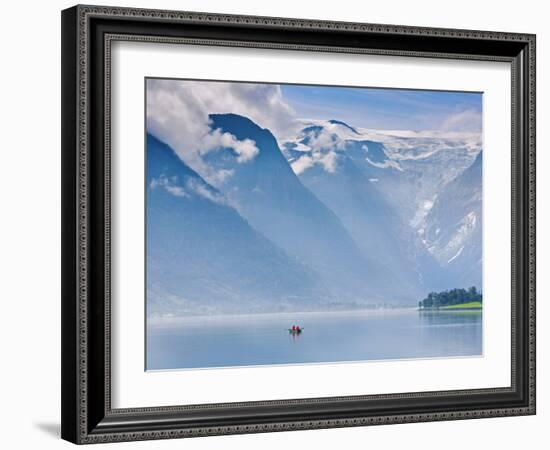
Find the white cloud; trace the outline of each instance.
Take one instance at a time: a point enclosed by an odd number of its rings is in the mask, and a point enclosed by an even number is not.
[[[299,175],[309,168],[313,167],[315,163],[312,157],[308,156],[309,155],[305,155],[303,156],[302,156],[297,160],[291,163],[291,166],[296,175]]]
[[[235,150],[238,163],[246,163],[254,159],[259,151],[253,141],[249,140],[240,141],[230,134],[210,129],[208,115],[214,113],[233,113],[246,116],[263,128],[267,128],[274,133],[277,138],[283,138],[296,132],[295,114],[291,107],[284,102],[280,87],[276,85],[244,83],[209,82],[178,80],[148,79],[147,84],[147,126],[149,131],[172,147],[182,159],[209,181],[219,180],[231,174],[227,173],[221,177],[202,162],[202,155],[222,147],[230,147]]]
[[[215,203],[221,204],[225,204],[227,203],[224,197],[219,193],[210,189],[202,183],[195,179],[191,178],[187,180],[186,185],[188,189],[194,192],[200,196],[209,200]]]
[[[239,163],[243,163],[253,160],[260,150],[256,147],[255,142],[249,139],[239,140],[233,135],[229,133],[223,133],[218,129],[216,129],[203,136],[203,140],[200,144],[199,151],[203,154],[219,148],[231,148],[237,153],[237,160]]]
[[[210,188],[198,179],[188,178],[183,187],[180,183],[178,176],[167,177],[163,174],[157,178],[153,178],[150,183],[150,189],[164,188],[169,193],[177,197],[190,198],[192,193],[216,203],[221,204],[227,204],[225,197],[220,193]]]
[[[310,138],[308,142],[308,146],[314,151],[321,152],[326,152],[336,150],[340,150],[344,149],[346,144],[345,140],[338,135],[327,130],[323,127],[319,132],[310,134]]]
[[[309,153],[300,157],[291,164],[293,171],[298,175],[315,165],[321,165],[328,173],[333,173],[337,170],[338,156],[337,150],[341,150],[345,149],[346,141],[336,134],[324,128],[307,133],[308,138],[307,146],[300,143],[301,146],[300,151]]]
[[[446,117],[439,128],[444,131],[461,132],[481,132],[482,126],[482,117],[481,112],[474,110],[465,110]]]
[[[338,156],[336,152],[332,151],[323,155],[319,158],[319,162],[327,172],[332,173],[336,171],[337,166],[337,162]]]
[[[178,179],[176,176],[169,178],[163,175],[158,178],[153,178],[150,183],[151,189],[155,189],[159,187],[164,188],[168,192],[173,195],[179,197],[189,197],[189,195],[182,187],[178,185]]]

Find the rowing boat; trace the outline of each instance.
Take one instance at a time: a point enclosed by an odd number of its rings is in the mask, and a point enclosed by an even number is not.
[[[294,335],[299,334],[301,334],[303,330],[303,328],[299,328],[301,329],[288,329],[288,331],[289,333]]]

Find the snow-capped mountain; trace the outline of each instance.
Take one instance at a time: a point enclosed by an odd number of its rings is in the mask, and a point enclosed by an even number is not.
[[[309,267],[322,274],[330,291],[344,303],[373,303],[389,296],[397,300],[413,297],[402,284],[396,282],[399,278],[392,268],[382,265],[377,255],[363,253],[338,216],[307,188],[302,183],[291,168],[281,151],[275,138],[269,130],[261,128],[247,118],[233,114],[211,115],[211,129],[232,135],[240,141],[247,139],[254,142],[259,151],[253,160],[246,163],[239,163],[233,150],[229,148],[218,150],[204,156],[204,162],[211,168],[232,174],[216,187],[227,196],[228,200],[253,227],[286,252],[296,257]]]
[[[167,145],[149,134],[147,140],[147,268],[148,314],[263,312],[359,307],[381,303],[415,303],[430,291],[474,285],[481,289],[481,142],[476,134],[366,130],[337,120],[303,121],[301,130],[294,139],[278,141],[269,129],[262,128],[246,117],[234,114],[211,114],[209,124],[212,135],[220,138],[218,146],[196,153],[200,158],[186,163]]]
[[[416,229],[429,210],[442,187],[470,166],[481,149],[481,136],[476,133],[438,132],[419,132],[399,130],[372,130],[352,127],[340,121],[332,120],[303,121],[304,127],[297,137],[284,143],[285,154],[297,174],[301,173],[304,169],[314,164],[327,164],[334,159],[336,151],[345,149],[347,155],[364,171],[380,192],[392,205],[398,214]],[[317,134],[314,139],[309,138],[313,133]]]
[[[147,270],[148,312],[150,316],[166,314],[197,314],[266,311],[306,310],[334,300],[327,292],[317,273],[283,251],[251,227],[226,201],[222,194],[203,180],[198,174],[183,163],[170,147],[149,134],[147,138]]]
[[[398,184],[404,176],[401,168],[386,156],[382,143],[366,140],[343,140],[340,135],[333,133],[335,128],[346,127],[345,134],[357,137],[360,133],[342,122],[329,121],[329,132],[321,125],[308,126],[301,132],[301,139],[285,145],[285,152],[303,184],[307,187],[337,215],[365,254],[376,255],[379,261],[387,267],[391,267],[397,275],[396,281],[406,286],[409,291],[422,295],[433,289],[439,289],[448,284],[447,276],[440,268],[437,262],[416,237],[413,229],[399,214],[379,189],[380,179],[392,184],[397,189],[406,189]],[[388,173],[380,175],[386,168]]]
[[[448,262],[454,255],[446,255],[460,242],[457,252],[464,246],[462,260],[469,254],[471,260],[481,259],[481,236],[469,231],[476,216],[479,224],[480,214],[468,211],[461,216],[462,222],[456,226],[446,223],[448,233],[454,233],[456,240],[442,245],[443,237],[426,239],[427,228],[442,212],[442,204],[459,215],[464,212],[458,191],[463,190],[466,178],[478,195],[471,195],[475,205],[468,203],[472,210],[481,212],[481,176],[475,177],[471,172],[479,163],[481,147],[480,135],[472,133],[413,132],[401,131],[375,131],[352,127],[340,121],[326,121],[304,122],[304,127],[297,137],[284,143],[284,153],[292,167],[302,181],[341,218],[354,237],[364,248],[373,250],[392,267],[398,267],[404,278],[411,280],[411,270],[417,273],[427,288],[432,280],[433,289],[446,284],[464,282],[457,274],[467,270],[459,265],[460,257]],[[476,266],[468,266],[468,273],[479,273],[475,284],[480,288],[481,266],[479,261]],[[350,207],[352,198],[360,198],[364,205]],[[345,181],[353,172],[354,182]],[[429,214],[436,203],[438,212]],[[346,190],[341,189],[341,183],[347,183]],[[457,268],[445,274],[451,265]],[[350,193],[351,185],[355,191],[360,187],[358,192]],[[384,236],[390,237],[391,245]]]
[[[421,224],[422,236],[431,253],[436,257],[442,266],[447,268],[466,285],[482,286],[482,152],[479,152],[472,165],[461,174],[445,186],[435,201],[433,206]]]

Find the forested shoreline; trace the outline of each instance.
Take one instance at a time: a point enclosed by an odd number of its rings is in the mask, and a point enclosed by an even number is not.
[[[457,288],[440,292],[431,292],[426,298],[418,303],[419,309],[460,309],[459,306],[463,307],[462,309],[482,309],[482,293],[478,291],[476,287],[473,286],[467,289],[461,288]]]

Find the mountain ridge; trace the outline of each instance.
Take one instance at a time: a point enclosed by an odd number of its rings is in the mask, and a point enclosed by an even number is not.
[[[481,195],[481,173],[476,171],[481,165],[481,150],[471,162],[472,148],[440,139],[398,137],[409,146],[401,150],[395,141],[375,141],[372,135],[336,119],[308,122],[295,139],[284,142],[282,148],[271,131],[238,114],[210,114],[209,125],[212,132],[229,133],[233,140],[252,142],[258,150],[251,158],[241,159],[232,147],[218,147],[201,154],[201,162],[211,172],[227,175],[208,182],[199,165],[193,170],[170,146],[151,134],[147,134],[147,229],[148,313],[159,314],[176,311],[182,314],[199,314],[310,310],[369,307],[385,303],[414,305],[427,291],[466,286],[471,281],[481,289]],[[454,173],[442,174],[440,168],[457,163]],[[461,232],[463,240],[458,248],[454,243]],[[444,205],[456,205],[456,211],[446,211]],[[424,147],[414,148],[419,139]],[[441,233],[444,226],[451,234]]]

